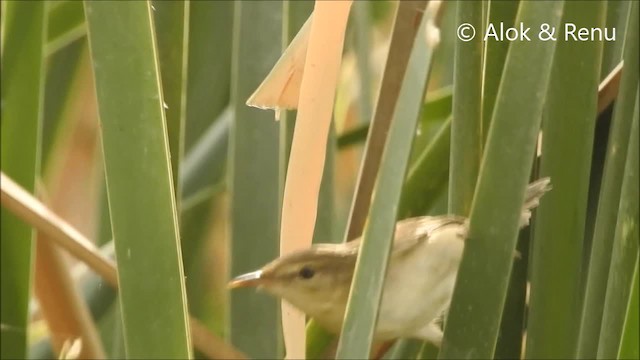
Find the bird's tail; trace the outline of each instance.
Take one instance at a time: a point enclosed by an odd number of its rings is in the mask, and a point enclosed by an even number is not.
[[[528,225],[531,217],[531,210],[538,206],[540,198],[548,191],[552,189],[549,176],[538,180],[528,185],[525,195],[525,199],[523,205],[520,221],[520,226],[524,227]]]

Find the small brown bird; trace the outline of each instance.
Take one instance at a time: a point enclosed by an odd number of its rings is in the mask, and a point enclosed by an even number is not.
[[[439,345],[442,338],[442,331],[436,322],[450,303],[467,232],[467,219],[459,216],[443,215],[418,217],[399,221],[396,226],[394,241],[387,272],[374,337],[374,341],[385,341],[400,338],[413,338],[425,340]],[[257,287],[287,301],[307,314],[328,330],[337,334],[341,329],[361,239],[339,244],[318,244],[307,250],[296,252],[276,259],[259,270],[236,277],[229,284],[230,288],[247,287]],[[551,188],[549,178],[543,178],[529,185],[526,192],[520,223],[521,227],[528,225],[532,209],[537,206],[542,195]]]

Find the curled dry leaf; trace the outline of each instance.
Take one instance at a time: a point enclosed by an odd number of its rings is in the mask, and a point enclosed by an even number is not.
[[[276,114],[282,109],[296,109],[298,106],[298,101],[304,68],[313,13],[312,13],[293,40],[261,84],[245,103],[249,106],[265,109],[271,109],[276,110]]]

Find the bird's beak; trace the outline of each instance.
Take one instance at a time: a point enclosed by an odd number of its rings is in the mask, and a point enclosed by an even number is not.
[[[262,270],[247,273],[236,277],[229,282],[228,287],[234,289],[232,288],[251,287],[260,286],[263,282],[262,274]]]

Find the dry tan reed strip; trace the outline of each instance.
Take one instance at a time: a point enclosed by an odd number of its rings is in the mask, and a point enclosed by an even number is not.
[[[607,76],[600,84],[598,88],[598,94],[597,111],[599,115],[601,113],[614,101],[618,94],[621,76],[623,69],[623,62],[620,62]]]
[[[356,195],[351,211],[347,233],[347,240],[355,239],[361,235],[368,213],[372,192],[380,165],[381,158],[399,94],[404,77],[416,34],[427,3],[427,1],[403,1],[399,2],[388,52],[388,56],[380,87],[378,98],[367,140],[363,163],[356,185]]]
[[[303,73],[299,92],[298,109],[288,165],[282,210],[280,254],[284,255],[296,250],[309,247],[312,241],[316,220],[320,186],[325,163],[327,140],[331,123],[337,84],[340,71],[345,34],[352,1],[340,1],[336,2],[316,1],[310,28]],[[303,359],[305,355],[305,317],[303,313],[286,302],[282,302],[282,324],[287,359]]]
[[[191,331],[191,338],[192,342],[197,349],[212,359],[236,359],[241,360],[248,359],[247,356],[220,338],[210,333],[210,331],[200,322],[194,317],[190,316],[189,322]]]
[[[103,345],[98,331],[90,313],[88,306],[83,299],[74,281],[68,265],[63,256],[63,250],[47,239],[47,235],[40,232],[37,237],[36,246],[34,288],[40,307],[40,311],[46,320],[49,330],[52,347],[60,359],[64,352],[65,345],[78,339],[79,343],[78,358],[83,359],[102,359],[106,358]]]
[[[72,255],[85,263],[103,277],[112,287],[117,288],[117,275],[115,263],[102,255],[94,245],[73,227],[54,213],[46,206],[3,173],[0,175],[1,195],[1,204],[24,221],[32,226],[37,230],[48,235],[48,238],[66,250]]]
[[[0,172],[0,203],[15,215],[32,226],[38,231],[47,235],[46,239],[50,240],[86,264],[106,280],[108,284],[117,290],[118,286],[117,270],[114,262],[101,254],[96,246],[72,226],[65,221],[7,176]],[[211,359],[246,359],[247,357],[241,352],[209,332],[197,319],[190,317],[191,335],[193,346]]]

